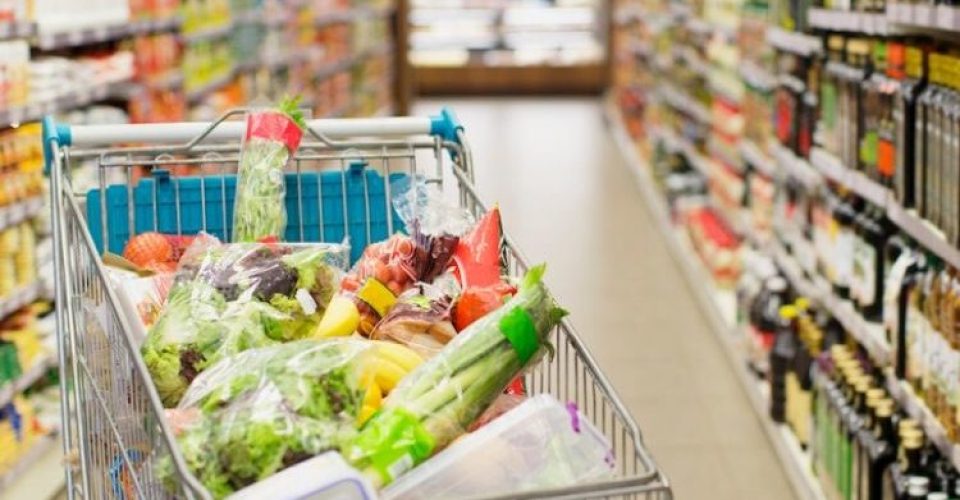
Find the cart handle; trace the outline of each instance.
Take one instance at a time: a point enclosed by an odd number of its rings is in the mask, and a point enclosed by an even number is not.
[[[208,132],[206,138],[219,141],[240,139],[245,131],[246,121],[223,121],[210,130],[211,122],[194,122],[106,125],[89,125],[73,126],[55,122],[52,117],[48,116],[43,119],[44,152],[49,161],[51,154],[50,147],[51,141],[55,141],[61,146],[71,146],[86,147],[111,145],[121,143],[137,143],[154,145],[184,143]],[[463,127],[452,110],[444,107],[438,115],[427,117],[400,117],[308,120],[307,125],[314,133],[333,138],[358,137],[393,137],[423,135],[431,135],[459,144]]]

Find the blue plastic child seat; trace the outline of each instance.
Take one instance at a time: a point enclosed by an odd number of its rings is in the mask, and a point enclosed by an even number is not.
[[[358,259],[367,245],[389,238],[388,230],[386,190],[383,175],[357,164],[345,171],[305,172],[299,174],[300,180],[298,191],[298,174],[285,174],[287,225],[284,236],[285,241],[321,242],[321,223],[324,242],[342,242],[346,235],[343,213],[343,194],[345,185],[352,262]],[[140,179],[133,190],[134,209],[133,236],[154,230],[166,234],[192,235],[204,231],[226,241],[232,229],[236,175],[212,176],[171,176],[167,171],[157,170],[152,177]],[[117,184],[106,187],[107,250],[120,255],[131,235],[128,218],[129,206],[127,184]],[[99,251],[104,252],[101,193],[98,188],[87,193],[87,218],[91,235]],[[407,182],[410,175],[394,172],[390,177],[391,187]],[[394,232],[404,231],[404,225],[391,205]],[[180,226],[178,231],[177,202],[179,198]],[[303,219],[303,240],[300,235],[301,214]],[[302,198],[302,213],[298,204],[298,192]],[[368,216],[370,223],[370,236],[368,242],[367,229]],[[322,222],[319,206],[322,192]]]

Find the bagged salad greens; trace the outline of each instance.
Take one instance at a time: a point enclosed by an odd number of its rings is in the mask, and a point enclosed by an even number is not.
[[[337,289],[337,285],[348,258],[347,246],[331,244],[273,244],[255,243],[215,244],[204,238],[197,243],[202,249],[191,248],[185,253],[160,316],[148,331],[141,353],[164,405],[168,407],[175,406],[191,381],[203,370],[223,358],[250,349],[311,336]]]
[[[367,475],[375,485],[382,486],[388,484],[401,474],[424,461],[465,432],[469,426],[504,390],[512,379],[541,355],[547,337],[566,313],[556,303],[542,282],[544,266],[531,268],[524,278],[516,295],[501,307],[474,323],[445,346],[441,352],[412,371],[384,401],[381,410],[362,427],[358,435],[343,452],[347,461]]]
[[[259,110],[248,113],[246,117],[246,133],[241,149],[238,171],[234,212],[233,242],[249,242],[271,237],[281,240],[286,226],[284,169],[297,150],[307,125],[298,107],[299,99],[287,99],[276,109]]]
[[[348,445],[356,434],[359,417],[371,405],[371,393],[377,398],[393,389],[400,379],[423,361],[415,353],[395,344],[357,339],[307,339],[246,351],[219,362],[197,377],[182,398],[176,410],[168,412],[168,420],[176,429],[177,440],[188,467],[215,497],[222,497],[284,469],[327,451],[339,450]],[[171,464],[165,463],[166,475],[172,476]]]
[[[244,352],[216,364],[196,378],[180,402],[173,419],[177,421],[177,441],[187,466],[214,497],[221,498],[280,470],[330,450],[337,450],[355,434],[355,419],[363,400],[362,378],[363,360],[376,344],[357,340],[337,339],[328,341],[302,340]],[[172,478],[172,463],[162,463],[162,474]]]

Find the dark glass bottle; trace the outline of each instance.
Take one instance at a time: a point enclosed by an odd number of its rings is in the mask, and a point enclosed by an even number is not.
[[[860,254],[860,258],[864,272],[861,278],[858,308],[865,319],[871,322],[881,322],[883,314],[883,295],[886,276],[885,272],[886,266],[883,256],[887,241],[895,231],[894,227],[881,210],[873,208],[871,215],[863,221],[861,238],[863,243]]]
[[[780,318],[773,347],[770,353],[770,372],[769,376],[771,397],[770,404],[770,415],[775,422],[782,423],[786,422],[787,388],[787,376],[797,351],[796,326],[796,321],[798,314],[797,308],[792,305],[785,305],[780,308],[779,313]]]
[[[854,247],[854,221],[858,213],[852,203],[841,201],[834,206],[833,216],[837,225],[835,274],[833,284],[834,292],[842,298],[848,298],[850,294],[850,281],[852,272]]]
[[[869,432],[869,444],[866,448],[867,454],[865,474],[861,475],[860,500],[882,500],[882,480],[884,471],[895,458],[894,431],[892,416],[893,412],[893,401],[888,399],[881,399],[875,404],[871,430]]]
[[[922,472],[921,454],[922,442],[922,434],[917,428],[901,426],[899,430],[899,442],[896,460],[892,461],[883,472],[881,499],[886,500],[898,500],[907,498],[907,482],[910,476],[919,477]],[[910,421],[914,426],[916,422]]]
[[[763,287],[752,304],[749,313],[750,331],[765,352],[769,352],[773,345],[779,321],[779,308],[787,302],[788,284],[782,276],[775,276],[764,281]],[[758,372],[766,373],[766,367],[755,367]]]

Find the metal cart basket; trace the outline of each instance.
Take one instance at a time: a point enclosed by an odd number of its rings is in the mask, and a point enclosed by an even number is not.
[[[239,109],[213,122],[102,126],[67,126],[44,119],[44,151],[51,178],[52,215],[64,448],[69,498],[210,497],[184,463],[128,323],[101,259],[103,250],[119,251],[127,237],[150,230],[180,234],[204,231],[229,239],[233,187],[244,126]],[[360,119],[314,120],[286,176],[288,220],[286,238],[291,241],[340,241],[348,234],[355,249],[385,238],[399,228],[392,214],[390,178],[412,174],[436,184],[477,216],[486,210],[473,184],[471,153],[462,128],[451,112],[444,110],[439,116]],[[611,480],[546,491],[530,491],[508,495],[503,498],[552,498],[617,497],[672,498],[670,486],[644,446],[638,427],[570,323],[565,321],[549,336],[556,353],[525,375],[528,393],[549,393],[564,401],[574,401],[611,442],[617,473]],[[501,260],[504,270],[515,277],[527,271],[527,262],[508,237]],[[161,456],[171,457],[177,484],[162,484],[156,463]],[[95,185],[84,193],[75,173],[79,168],[94,169]]]

